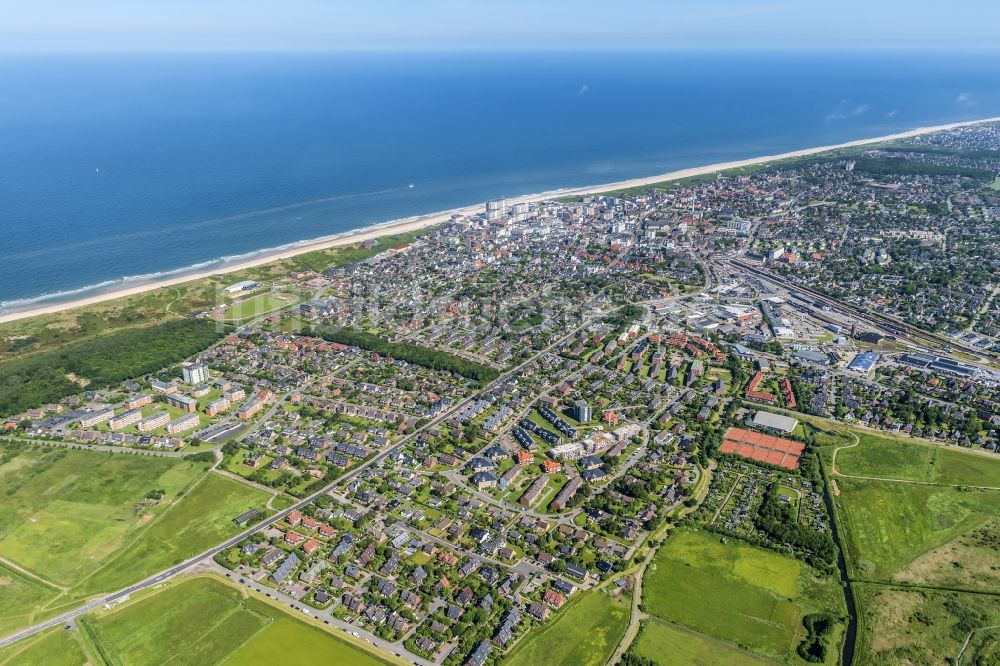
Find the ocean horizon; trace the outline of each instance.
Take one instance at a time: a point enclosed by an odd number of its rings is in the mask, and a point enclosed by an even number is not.
[[[614,52],[608,53],[440,53],[0,56],[0,134],[0,210],[5,242],[0,271],[0,311],[77,298],[165,277],[212,269],[257,254],[393,220],[470,205],[493,198],[596,185],[704,165],[874,137],[915,128],[1000,115],[1000,62],[984,55],[892,52],[773,54],[674,52]]]

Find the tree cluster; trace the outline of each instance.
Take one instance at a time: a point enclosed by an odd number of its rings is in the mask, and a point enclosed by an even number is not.
[[[491,381],[499,375],[498,371],[490,367],[444,352],[405,342],[391,342],[377,335],[348,327],[325,329],[316,333],[327,341],[353,346],[385,356],[405,361],[426,368],[451,372],[476,381],[482,385]]]
[[[213,344],[221,335],[214,323],[203,320],[176,320],[150,327],[126,330],[87,340],[71,343],[60,348],[4,362],[0,366],[0,416],[15,414],[80,392],[81,385],[69,377],[84,381],[88,389],[106,388],[127,379],[154,372],[185,359]]]

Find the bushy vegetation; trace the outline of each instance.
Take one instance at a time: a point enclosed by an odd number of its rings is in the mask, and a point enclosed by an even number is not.
[[[617,327],[625,327],[637,321],[646,312],[642,306],[630,303],[619,308],[615,311],[605,316],[602,320]]]
[[[639,655],[631,652],[627,652],[622,657],[619,663],[619,666],[659,666],[659,662],[651,658]]]
[[[769,485],[754,520],[755,526],[780,544],[789,544],[798,551],[803,552],[804,559],[811,565],[821,570],[829,570],[834,566],[836,555],[836,548],[831,537],[827,534],[817,532],[809,527],[798,522],[791,505],[778,500],[780,483],[774,482]]]
[[[0,416],[5,416],[60,400],[81,390],[83,384],[89,389],[105,388],[127,379],[156,371],[189,357],[214,343],[221,335],[213,322],[198,320],[180,320],[163,323],[149,328],[132,329],[69,344],[60,348],[0,363]]]
[[[891,144],[883,148],[883,150],[947,156],[962,157],[977,159],[1000,159],[1000,151],[987,149],[956,148],[945,146]]]
[[[360,348],[430,369],[448,371],[478,382],[482,385],[491,381],[499,375],[498,371],[490,367],[461,358],[452,354],[404,342],[391,342],[377,335],[347,327],[318,330],[311,333],[330,341]]]
[[[836,625],[836,618],[826,613],[814,613],[803,616],[803,625],[806,630],[807,635],[797,648],[797,652],[803,660],[813,663],[821,663],[825,662],[831,636]]]

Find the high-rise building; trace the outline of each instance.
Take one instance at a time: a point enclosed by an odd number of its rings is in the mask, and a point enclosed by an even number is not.
[[[578,400],[574,403],[573,412],[573,418],[582,423],[592,421],[592,409],[586,401],[582,400]]]
[[[182,365],[182,374],[185,382],[192,385],[204,383],[208,381],[208,369],[206,365],[194,363],[187,363]]]

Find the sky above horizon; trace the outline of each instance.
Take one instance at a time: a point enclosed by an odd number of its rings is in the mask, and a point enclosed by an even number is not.
[[[716,0],[706,3],[689,0],[539,0],[369,0],[365,2],[334,0],[41,0],[0,0],[0,52],[17,53],[139,51],[259,51],[427,49],[738,49],[1000,49],[1000,3],[990,0],[803,0]]]

